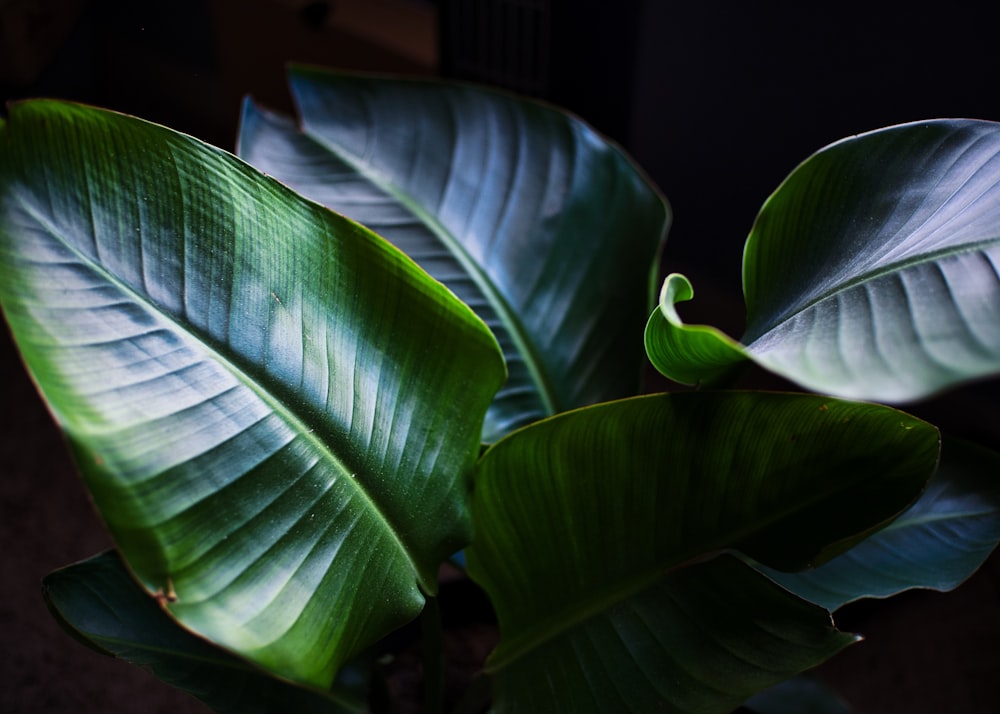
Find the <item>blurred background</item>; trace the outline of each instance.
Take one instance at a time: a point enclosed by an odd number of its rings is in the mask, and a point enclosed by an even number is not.
[[[760,205],[799,161],[834,140],[891,124],[937,117],[970,117],[1000,121],[1000,51],[994,27],[977,4],[922,7],[909,3],[679,3],[666,0],[350,0],[144,0],[0,0],[0,95],[6,101],[35,95],[72,99],[135,114],[232,150],[241,100],[247,94],[273,109],[293,113],[283,75],[286,61],[380,72],[454,77],[501,86],[569,108],[629,150],[673,204],[674,220],[664,254],[664,269],[688,274],[698,295],[683,313],[688,320],[711,322],[738,337],[743,319],[740,279],[742,245]],[[135,668],[89,653],[61,632],[46,612],[39,591],[39,578],[56,567],[90,556],[109,545],[61,444],[3,329],[0,341],[3,399],[0,421],[0,712],[198,712],[202,706]],[[822,674],[863,714],[895,712],[1000,712],[1000,563],[995,556],[968,584],[953,594],[913,593],[885,602],[848,607],[837,623],[869,638],[823,667]],[[998,448],[1000,388],[995,380],[961,389],[911,409],[954,433]]]

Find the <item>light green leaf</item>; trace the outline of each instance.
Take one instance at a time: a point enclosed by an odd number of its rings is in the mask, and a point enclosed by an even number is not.
[[[359,669],[347,666],[333,692],[322,693],[301,688],[275,678],[185,630],[166,614],[130,576],[116,553],[108,552],[48,574],[43,583],[46,602],[61,624],[75,637],[96,650],[148,669],[162,680],[197,697],[217,711],[245,714],[291,711],[301,714],[328,714],[365,711],[367,707],[365,692],[367,675]]]
[[[674,273],[667,276],[661,288],[659,304],[650,317],[645,332],[645,346],[650,361],[672,379],[684,384],[709,384],[729,372],[732,367],[746,361],[748,357],[743,346],[713,327],[701,325],[686,325],[676,311],[676,303],[691,300],[694,294],[690,281],[683,275]]]
[[[939,120],[896,126],[846,139],[823,149],[800,165],[765,203],[748,238],[744,258],[744,285],[748,317],[743,342],[751,359],[807,388],[846,397],[899,403],[919,399],[956,384],[1000,373],[1000,123],[966,120]],[[693,349],[682,349],[656,366],[668,376],[713,371],[716,363],[703,361]]]
[[[389,239],[468,304],[486,321],[502,345],[510,375],[488,414],[483,440],[491,442],[514,428],[569,408],[637,394],[643,367],[642,322],[650,307],[658,251],[669,220],[665,201],[626,155],[576,118],[548,106],[484,88],[426,80],[394,80],[293,67],[289,82],[301,116],[302,134],[288,121],[245,104],[238,151],[248,161],[304,194],[355,219]]]
[[[722,551],[735,548],[775,567],[794,569],[830,558],[897,514],[915,498],[937,465],[938,433],[932,426],[890,408],[803,395],[707,392],[637,398],[574,411],[519,430],[493,446],[482,458],[473,501],[475,540],[467,551],[468,573],[486,589],[498,613],[502,641],[488,662],[499,710],[576,711],[582,702],[593,700],[597,711],[728,711],[752,694],[822,661],[846,643],[831,628],[826,611],[803,607],[802,601],[778,588],[770,588],[728,560],[703,562]]]
[[[766,568],[761,569],[780,584],[806,599],[831,610],[858,599],[869,597],[885,598],[916,587],[945,591],[954,589],[975,572],[1000,542],[1000,455],[968,443],[945,439],[939,469],[918,501],[897,519],[850,550],[817,568],[796,573],[782,573]]]
[[[342,663],[390,630],[414,617],[435,588],[438,563],[469,540],[467,498],[485,411],[504,375],[496,342],[478,317],[393,247],[362,227],[304,199],[234,157],[171,130],[112,113],[59,102],[16,103],[0,136],[0,299],[23,358],[69,441],[90,492],[130,568],[186,627],[288,679],[326,688]]]

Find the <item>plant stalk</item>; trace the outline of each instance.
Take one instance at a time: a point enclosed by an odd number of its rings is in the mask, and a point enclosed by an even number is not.
[[[428,597],[421,616],[422,653],[424,676],[424,702],[423,711],[429,714],[444,714],[444,679],[442,622],[439,602],[437,597]]]

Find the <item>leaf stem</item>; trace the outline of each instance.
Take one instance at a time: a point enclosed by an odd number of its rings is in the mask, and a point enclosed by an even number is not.
[[[438,597],[428,597],[421,615],[421,631],[424,683],[423,711],[428,714],[442,714],[444,710],[444,681],[442,621]]]

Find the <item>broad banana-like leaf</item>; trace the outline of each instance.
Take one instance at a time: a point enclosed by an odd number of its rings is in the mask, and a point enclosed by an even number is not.
[[[300,714],[335,714],[367,711],[366,672],[349,665],[342,669],[332,692],[322,693],[293,685],[275,678],[185,630],[164,612],[133,579],[115,552],[108,552],[53,572],[44,579],[43,590],[47,604],[58,620],[72,635],[93,649],[148,669],[162,680],[202,700],[216,711],[249,714],[285,711]]]
[[[765,203],[747,240],[744,258],[744,285],[748,324],[739,349],[720,333],[682,324],[673,303],[684,298],[683,291],[663,290],[660,307],[647,326],[647,342],[657,346],[649,355],[664,375],[688,383],[713,379],[722,365],[741,354],[806,388],[840,396],[894,403],[913,401],[959,383],[1000,373],[1000,123],[971,120],[938,120],[891,127],[846,139],[825,148],[801,164]]]
[[[708,560],[725,549],[736,549],[774,567],[793,569],[828,559],[898,513],[914,500],[936,467],[939,435],[932,426],[887,407],[803,395],[729,392],[703,392],[635,398],[573,411],[519,430],[494,445],[481,459],[473,500],[475,539],[466,552],[469,573],[491,597],[499,618],[501,642],[488,661],[498,711],[610,711],[728,712],[749,696],[822,661],[851,640],[833,630],[827,612],[761,580],[731,557]]]
[[[363,227],[304,199],[236,158],[184,135],[126,116],[66,103],[40,101],[15,104],[0,134],[0,300],[24,360],[67,438],[95,503],[137,580],[184,626],[290,680],[327,688],[339,666],[373,641],[416,615],[435,588],[438,563],[470,539],[468,497],[484,414],[503,377],[502,357],[494,338],[472,311],[392,246]]]
[[[897,519],[853,548],[815,569],[794,573],[784,573],[762,568],[772,579],[802,597],[832,611],[850,602],[867,597],[885,598],[913,588],[924,588],[945,591],[954,589],[975,572],[1000,542],[1000,454],[960,441],[945,438],[940,468],[918,501]]]
[[[297,67],[290,70],[290,85],[300,113],[301,134],[290,121],[245,104],[238,148],[241,157],[300,192],[361,222],[394,243],[475,310],[496,334],[508,362],[509,378],[488,413],[483,438],[490,443],[514,428],[563,410],[638,393],[644,361],[642,342],[643,321],[650,311],[657,256],[668,222],[666,202],[635,165],[618,149],[578,119],[553,108],[488,89],[431,80],[394,80]]]

